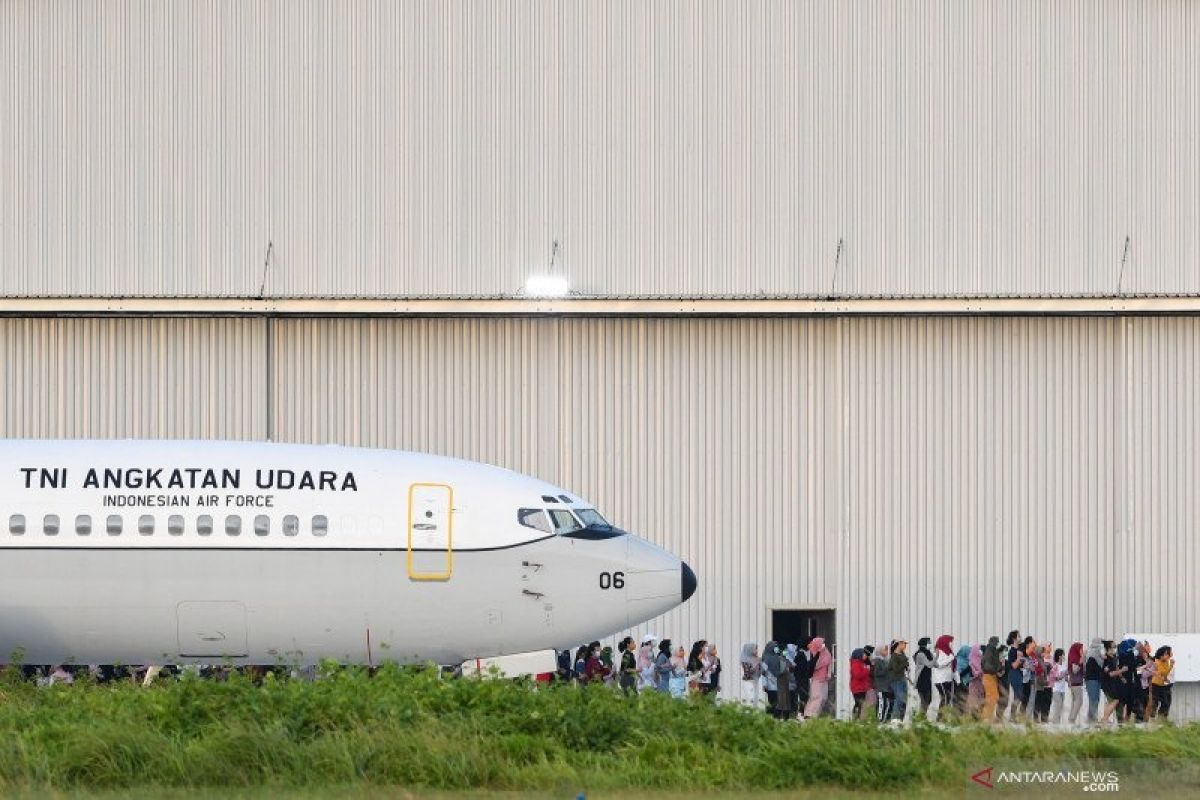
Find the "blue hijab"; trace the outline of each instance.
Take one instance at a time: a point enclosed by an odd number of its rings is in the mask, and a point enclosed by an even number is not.
[[[970,673],[970,659],[971,645],[963,645],[958,650],[956,656],[956,664],[957,672],[960,676]]]
[[[1137,644],[1136,639],[1130,638],[1122,641],[1118,647],[1118,655],[1123,656],[1133,651]]]

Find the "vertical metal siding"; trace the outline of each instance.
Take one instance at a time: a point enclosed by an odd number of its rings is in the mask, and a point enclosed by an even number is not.
[[[1200,425],[1194,420],[1200,323],[1196,318],[1036,318],[646,319],[281,319],[270,322],[271,367],[266,359],[268,329],[262,320],[0,319],[4,391],[0,398],[0,436],[266,436],[269,415],[275,439],[417,449],[491,462],[559,482],[597,503],[614,521],[679,553],[695,566],[701,584],[692,602],[643,627],[688,642],[702,636],[718,643],[728,663],[726,690],[736,692],[735,657],[743,641],[762,641],[769,632],[769,607],[835,607],[842,658],[854,645],[949,632],[970,643],[1015,627],[1058,645],[1133,631],[1200,631],[1194,572]],[[1180,686],[1180,714],[1200,715],[1200,690]]]
[[[0,436],[8,438],[206,438],[261,439],[266,435],[264,403],[266,380],[263,321],[246,319],[36,319],[0,318]]]
[[[266,295],[507,296],[552,261],[584,295],[706,296],[1195,294],[1200,286],[1200,5],[1168,0],[977,2],[733,2],[412,2],[46,2],[25,0],[0,7],[0,295],[258,295],[269,243]]]

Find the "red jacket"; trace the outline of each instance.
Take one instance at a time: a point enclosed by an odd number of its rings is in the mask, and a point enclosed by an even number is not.
[[[853,694],[865,693],[873,688],[870,666],[867,662],[861,659],[853,659],[850,663],[850,689]]]

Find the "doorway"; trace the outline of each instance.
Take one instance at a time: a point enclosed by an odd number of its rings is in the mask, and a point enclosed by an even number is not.
[[[838,654],[836,640],[836,610],[829,608],[804,609],[785,608],[771,610],[771,638],[782,645],[791,644],[803,644],[815,637],[822,637],[833,659],[832,679],[836,680],[838,660]],[[823,715],[834,716],[836,712],[837,691],[833,688],[837,683],[831,683],[831,688],[822,711]]]

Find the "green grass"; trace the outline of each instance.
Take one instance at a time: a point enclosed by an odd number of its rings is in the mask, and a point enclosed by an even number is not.
[[[299,797],[318,797],[323,791],[366,797],[403,796],[394,786],[416,791],[544,792],[560,797],[583,790],[613,797],[635,787],[679,793],[702,788],[729,792],[835,787],[850,791],[961,790],[969,772],[1002,760],[1048,760],[1084,766],[1096,759],[1150,759],[1196,763],[1200,758],[1200,725],[1071,735],[1002,731],[969,724],[948,731],[923,724],[900,731],[836,722],[778,723],[763,714],[729,704],[674,700],[653,694],[631,699],[603,688],[554,687],[535,690],[506,681],[440,680],[432,670],[383,668],[373,678],[356,669],[333,670],[314,683],[267,680],[261,687],[238,675],[223,683],[186,679],[145,689],[128,684],[37,687],[10,679],[0,684],[0,791],[16,793],[112,791],[114,797],[144,796],[170,789],[240,789],[250,798],[265,788]]]

